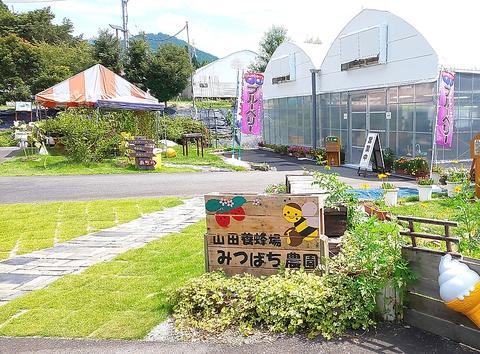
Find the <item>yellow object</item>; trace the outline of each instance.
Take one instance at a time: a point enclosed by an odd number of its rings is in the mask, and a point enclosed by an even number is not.
[[[445,304],[451,309],[464,314],[480,328],[480,282],[476,284],[476,285],[474,290],[467,296],[465,296],[464,300],[460,300],[456,299]]]
[[[169,158],[173,158],[177,156],[177,155],[176,151],[172,148],[167,148],[166,152],[166,156]]]
[[[153,159],[156,163],[155,168],[156,170],[160,170],[162,167],[162,158],[161,153],[158,154],[153,157]]]

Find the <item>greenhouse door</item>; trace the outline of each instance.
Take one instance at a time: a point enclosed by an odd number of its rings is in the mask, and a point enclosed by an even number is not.
[[[352,164],[358,164],[362,153],[367,135],[370,132],[379,134],[382,148],[389,147],[388,122],[386,112],[386,90],[377,90],[365,92],[352,92],[349,96],[349,134],[347,150],[347,155],[348,159],[346,162]]]

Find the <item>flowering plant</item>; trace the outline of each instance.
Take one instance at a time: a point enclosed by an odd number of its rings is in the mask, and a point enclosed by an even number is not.
[[[391,175],[388,173],[380,173],[382,174],[378,174],[378,178],[383,181],[382,182],[381,188],[384,190],[395,190],[396,188],[396,186],[392,183],[388,182],[388,177]],[[385,179],[386,181],[384,182],[383,180]]]
[[[462,167],[458,168],[457,167],[453,167],[445,170],[445,175],[447,183],[448,182],[455,183],[459,183],[463,182],[468,179],[469,174],[468,170]]]
[[[432,186],[434,183],[433,179],[426,177],[421,177],[417,179],[417,184],[420,186]]]

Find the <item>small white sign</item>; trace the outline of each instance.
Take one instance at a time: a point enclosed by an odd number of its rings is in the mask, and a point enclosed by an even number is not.
[[[17,112],[31,112],[32,110],[32,103],[30,102],[16,102],[15,104],[15,108]]]
[[[23,131],[16,130],[15,133],[15,140],[26,141],[28,140],[28,133]]]
[[[346,120],[348,119],[348,114],[346,113],[343,114],[343,119]]]
[[[386,118],[387,120],[391,120],[391,116],[392,116],[391,112],[386,112]]]

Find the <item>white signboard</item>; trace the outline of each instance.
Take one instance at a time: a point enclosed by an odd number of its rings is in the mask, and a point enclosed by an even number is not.
[[[392,113],[390,112],[386,112],[386,118],[387,120],[391,120]]]
[[[31,112],[32,110],[32,103],[30,102],[16,102],[15,105],[16,111],[19,112]]]
[[[346,120],[348,119],[348,114],[346,113],[343,114],[343,119]]]
[[[358,173],[359,175],[361,170],[365,170],[365,176],[368,169],[373,155],[374,157],[374,162],[373,171],[384,171],[385,167],[380,141],[378,133],[369,133],[366,140],[364,148],[359,165]]]

